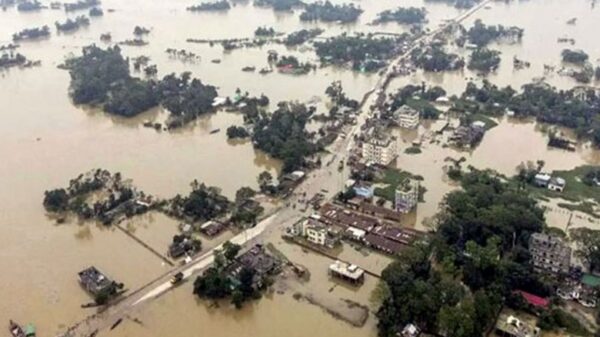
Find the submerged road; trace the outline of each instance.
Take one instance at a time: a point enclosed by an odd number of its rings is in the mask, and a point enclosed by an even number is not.
[[[377,100],[377,96],[385,93],[388,85],[394,76],[393,69],[406,60],[415,49],[428,44],[439,34],[452,25],[458,24],[494,0],[485,0],[478,5],[468,10],[434,30],[414,40],[410,48],[393,60],[384,70],[374,88],[365,94],[359,108],[360,113],[357,117],[357,123],[348,134],[345,139],[338,138],[329,148],[330,153],[323,158],[322,162],[327,164],[316,170],[309,173],[306,178],[296,189],[294,194],[286,201],[288,206],[280,208],[276,213],[268,217],[259,223],[253,228],[248,229],[234,237],[229,241],[247,247],[259,242],[263,233],[271,226],[289,226],[308,214],[296,207],[303,195],[309,197],[319,193],[325,194],[326,198],[330,198],[342,188],[348,176],[347,168],[338,172],[338,161],[346,162],[350,151],[354,145],[353,136],[357,135],[371,113],[369,108]],[[153,281],[130,293],[120,301],[72,326],[59,337],[87,337],[100,331],[109,328],[117,321],[124,318],[130,311],[150,302],[173,288],[170,282],[171,277],[178,272],[182,272],[185,279],[190,279],[210,266],[214,259],[214,251],[218,246],[193,259],[189,264],[176,267]]]

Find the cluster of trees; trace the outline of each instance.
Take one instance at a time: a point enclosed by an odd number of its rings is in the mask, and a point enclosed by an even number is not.
[[[324,32],[323,30],[318,28],[308,30],[306,29],[290,33],[284,40],[283,43],[287,46],[293,46],[300,45],[320,35]]]
[[[384,270],[382,277],[390,292],[378,312],[380,336],[394,336],[398,328],[410,323],[416,324],[425,331],[455,337],[480,337],[492,325],[498,312],[504,303],[504,299],[510,297],[514,289],[521,289],[544,297],[550,293],[550,287],[538,279],[529,263],[528,242],[531,233],[540,232],[544,225],[543,210],[536,205],[536,201],[521,191],[511,189],[507,184],[488,172],[473,171],[461,175],[463,190],[450,193],[446,196],[438,222],[438,231],[428,244],[412,248],[403,253],[402,257]],[[435,265],[431,261],[432,254]]]
[[[387,110],[392,113],[402,106],[407,105],[420,112],[420,116],[424,119],[437,119],[441,112],[431,103],[441,97],[446,96],[446,92],[443,88],[436,86],[427,88],[423,82],[421,86],[408,85],[398,89],[396,93],[390,95],[390,99],[391,103]]]
[[[284,165],[283,172],[291,172],[303,166],[305,162],[305,157],[310,156],[320,150],[319,146],[312,140],[314,135],[308,133],[305,128],[314,110],[308,108],[302,104],[286,102],[281,102],[273,113],[269,115],[265,114],[260,117],[255,124],[252,139],[255,146],[276,158],[281,159]]]
[[[70,70],[71,82],[70,94],[75,104],[82,104],[101,105],[107,112],[127,117],[136,115],[160,104],[171,113],[173,120],[170,126],[176,126],[176,122],[183,123],[211,110],[214,99],[217,95],[216,89],[212,86],[203,84],[199,79],[191,79],[190,73],[184,73],[180,76],[173,74],[167,75],[161,81],[147,80],[141,80],[130,76],[129,63],[121,54],[120,48],[116,46],[104,50],[93,45],[83,48],[83,56],[68,60],[65,66]]]
[[[464,68],[466,62],[459,55],[452,53],[448,53],[440,46],[433,46],[424,49],[416,48],[411,54],[411,60],[416,66],[426,71],[431,71],[435,72],[456,70]]]
[[[349,4],[335,5],[328,1],[312,3],[305,6],[304,11],[300,16],[300,21],[313,21],[334,22],[349,23],[357,21],[358,17],[362,14],[363,10],[354,6],[353,4]]]
[[[231,204],[227,198],[221,194],[221,190],[216,187],[208,186],[195,180],[191,183],[192,191],[186,196],[177,195],[171,200],[170,205],[169,213],[176,217],[189,219],[193,221],[207,221],[224,215],[229,211]]]
[[[471,8],[480,3],[483,0],[425,0],[426,2],[437,3],[445,3],[449,5],[451,5],[459,9],[466,9]]]
[[[254,280],[256,275],[256,271],[244,266],[234,280],[227,270],[227,268],[236,258],[241,248],[239,245],[233,244],[228,241],[223,244],[223,250],[215,250],[215,263],[200,276],[195,280],[193,293],[201,298],[214,300],[223,299],[231,296],[231,302],[236,308],[240,309],[246,301],[260,297],[260,293],[254,286]]]
[[[220,0],[222,1],[213,2],[209,2],[201,3],[201,4],[188,7],[187,8],[188,11],[221,11],[228,10],[232,7],[231,6],[229,2],[225,0]]]
[[[94,7],[90,9],[89,14],[90,17],[99,17],[104,15],[104,13],[102,9],[97,7]]]
[[[268,27],[264,26],[266,27],[259,27],[255,30],[254,35],[258,37],[271,37],[275,35],[277,33],[276,32],[273,27]]]
[[[302,6],[304,4],[299,0],[254,0],[254,4],[255,6],[272,8],[277,11],[289,11],[296,7]]]
[[[75,11],[87,9],[92,7],[99,6],[100,4],[100,0],[79,0],[79,1],[71,3],[65,3],[64,5],[65,11],[69,12],[70,11]]]
[[[469,42],[481,48],[487,46],[490,42],[502,39],[509,39],[513,41],[521,41],[524,30],[515,26],[509,27],[505,27],[501,25],[486,25],[479,19],[477,19],[472,27],[467,32],[467,37]]]
[[[229,139],[244,138],[248,138],[250,135],[246,128],[242,126],[229,126],[226,132]]]
[[[26,12],[31,11],[35,11],[39,10],[43,8],[43,6],[39,1],[35,0],[31,1],[26,1],[20,2],[17,6],[17,10],[20,11]]]
[[[472,52],[469,59],[468,68],[474,70],[485,73],[491,72],[496,70],[500,64],[501,60],[500,55],[502,53],[496,50],[492,50],[487,48],[478,48]]]
[[[78,30],[80,28],[85,26],[89,26],[90,22],[89,18],[86,18],[88,17],[81,15],[83,16],[79,16],[74,19],[68,18],[64,23],[56,22],[55,21],[56,30],[66,32]]]
[[[12,39],[16,42],[28,39],[32,39],[50,36],[50,30],[48,26],[42,26],[44,27],[25,29],[17,33],[14,33]]]
[[[589,59],[589,55],[583,51],[582,50],[578,50],[564,49],[561,54],[563,62],[571,63],[579,65],[583,65]]]
[[[19,53],[15,53],[17,54],[10,52],[12,53],[3,53],[0,57],[0,68],[7,68],[15,66],[23,65],[27,62],[27,58],[23,55]]]
[[[378,23],[396,22],[400,24],[420,24],[425,22],[426,18],[427,12],[425,8],[410,7],[400,7],[395,10],[386,10],[378,14],[376,21]]]
[[[135,26],[132,34],[138,37],[149,34],[150,33],[150,29],[147,28],[142,26]]]
[[[588,228],[577,228],[570,231],[570,239],[577,244],[576,255],[584,261],[589,267],[592,272],[600,272],[600,230],[596,230]]]
[[[285,56],[285,55],[277,60],[276,66],[281,69],[289,69],[297,74],[306,74],[316,67],[311,64],[312,63],[306,62],[301,62],[294,56]]]
[[[84,219],[96,218],[105,224],[110,224],[115,217],[122,214],[129,216],[142,213],[149,209],[148,207],[135,204],[133,201],[136,197],[145,198],[144,192],[138,192],[122,180],[119,173],[112,175],[109,171],[98,169],[84,175],[82,175],[70,181],[68,189],[61,188],[45,191],[43,203],[45,209],[49,212],[57,213],[72,212]],[[93,204],[89,204],[87,200],[90,193],[94,192],[104,190],[108,192],[108,196],[104,198],[96,200]]]
[[[264,212],[264,208],[257,202],[253,199],[256,195],[256,191],[249,187],[242,187],[236,192],[235,201],[230,221],[238,226],[252,225],[252,226],[256,225],[259,216]]]
[[[325,41],[319,41],[314,43],[316,53],[323,63],[345,64],[349,62],[354,70],[358,70],[371,60],[386,60],[391,58],[395,55],[396,51],[392,46],[397,45],[400,39],[386,38],[376,38],[371,35],[358,34],[351,36],[344,34],[336,37],[330,38]]]
[[[359,105],[358,101],[347,97],[343,89],[341,81],[334,81],[327,87],[325,92],[332,102],[333,106],[330,112],[330,115],[334,115],[340,107],[346,107],[353,110],[357,109]]]
[[[600,146],[600,96],[593,90],[588,90],[582,93],[575,90],[558,90],[546,84],[535,83],[524,85],[520,94],[510,87],[506,87],[501,89],[485,80],[483,85],[479,87],[472,83],[468,84],[463,98],[469,97],[491,109],[481,109],[480,112],[499,111],[511,110],[519,117],[534,117],[540,122],[567,127],[575,130],[578,136],[590,139],[598,146]]]

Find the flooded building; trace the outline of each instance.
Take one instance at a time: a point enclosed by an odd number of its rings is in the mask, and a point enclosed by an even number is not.
[[[414,129],[418,127],[420,120],[420,115],[418,111],[406,105],[404,105],[399,108],[393,113],[393,117],[396,122],[401,128]]]
[[[316,245],[323,246],[329,248],[334,248],[339,242],[339,236],[332,228],[328,227],[323,223],[315,218],[311,217],[306,219],[300,223],[300,230],[296,232],[309,242]]]
[[[335,277],[349,282],[353,284],[361,284],[364,280],[364,270],[355,265],[339,261],[337,261],[329,266],[329,274]]]
[[[222,223],[218,221],[209,221],[201,225],[199,231],[203,234],[209,237],[214,237],[218,235],[223,232],[226,228],[225,224]]]
[[[501,314],[498,319],[495,327],[495,331],[496,335],[503,337],[536,337],[540,335],[540,330],[538,327],[531,325],[516,317],[511,315],[507,315]]]
[[[370,163],[384,166],[388,166],[398,156],[397,139],[390,135],[373,129],[372,132],[368,133],[366,141],[363,143],[362,152],[363,161],[366,163]]]
[[[415,180],[407,180],[398,186],[395,192],[395,209],[399,212],[404,213],[408,213],[417,207],[419,196],[419,190],[420,186],[419,181]]]
[[[529,251],[531,255],[531,259],[532,263],[536,269],[547,272],[565,274],[569,272],[571,261],[571,248],[559,237],[541,233],[535,233],[531,235],[529,243]]]
[[[92,266],[78,273],[80,282],[83,287],[93,296],[97,296],[101,294],[108,294],[113,293],[116,289],[116,285],[114,281],[109,278],[95,267]]]
[[[263,282],[266,276],[273,275],[279,272],[281,267],[281,262],[277,259],[266,252],[263,246],[258,244],[236,258],[227,268],[227,273],[232,280],[239,280],[239,276],[242,270],[245,268],[252,270],[255,272],[253,283],[253,287],[256,289],[263,287]]]
[[[475,146],[482,140],[485,133],[485,128],[475,122],[473,124],[466,126],[461,126],[457,127],[451,136],[450,136],[449,140],[456,145],[460,147],[464,147],[471,148]]]

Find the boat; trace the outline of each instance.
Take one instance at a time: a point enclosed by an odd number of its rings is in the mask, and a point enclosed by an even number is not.
[[[24,330],[22,329],[20,325],[19,325],[15,322],[11,320],[9,322],[9,331],[10,331],[12,336],[15,337],[26,337]]]
[[[211,134],[215,134],[221,131],[219,130],[221,129],[213,129],[215,130],[211,130],[210,133]]]

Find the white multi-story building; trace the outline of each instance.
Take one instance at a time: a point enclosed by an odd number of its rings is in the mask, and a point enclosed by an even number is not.
[[[393,115],[396,122],[399,126],[403,128],[414,129],[418,127],[420,120],[420,115],[418,111],[406,105],[403,105],[395,111]]]
[[[324,224],[319,221],[312,218],[309,218],[302,222],[302,230],[301,235],[308,241],[314,244],[324,246],[329,248],[333,248],[338,242],[338,238],[333,234],[329,232],[328,228]]]
[[[404,213],[409,213],[417,206],[419,197],[419,182],[416,180],[407,180],[402,184],[398,186],[395,192],[395,207],[397,211]]]
[[[395,137],[381,134],[382,133],[377,134],[373,133],[363,144],[362,151],[363,160],[368,164],[370,163],[385,166],[389,165],[397,156],[398,149],[397,148],[397,141]]]

